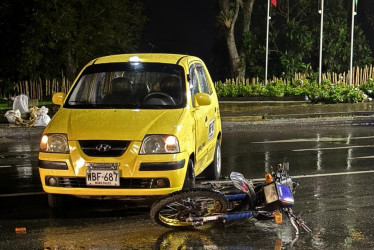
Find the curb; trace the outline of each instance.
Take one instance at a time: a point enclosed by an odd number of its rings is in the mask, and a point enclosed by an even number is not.
[[[331,117],[353,117],[370,116],[374,116],[374,112],[370,111],[356,111],[354,112],[340,112],[320,113],[300,114],[277,115],[266,115],[265,114],[264,119],[291,119],[308,118],[312,118]]]
[[[21,138],[40,138],[45,128],[46,127],[18,127],[9,125],[7,126],[0,126],[0,138],[8,138],[12,139]]]
[[[355,126],[374,126],[374,117],[361,116],[359,117],[334,117],[312,118],[288,119],[269,120],[253,121],[222,121],[222,126],[225,131],[251,130],[262,129],[265,127],[270,128],[290,127],[295,128],[310,127],[331,126],[348,126],[346,125]]]
[[[242,122],[251,121],[255,122],[275,120],[290,120],[311,119],[315,119],[320,118],[318,119],[329,118],[341,118],[364,117],[372,117],[374,120],[374,112],[370,111],[357,111],[355,112],[341,112],[319,113],[311,113],[297,114],[275,115],[252,115],[244,116],[246,115],[238,116],[221,116],[221,121],[232,122]]]

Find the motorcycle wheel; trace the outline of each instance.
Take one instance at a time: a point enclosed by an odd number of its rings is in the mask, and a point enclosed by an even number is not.
[[[227,209],[227,201],[224,195],[218,192],[212,190],[197,188],[179,191],[166,196],[153,204],[150,211],[151,219],[158,224],[165,227],[191,227],[196,226],[191,222],[185,221],[189,218],[207,216],[217,213],[224,213]]]

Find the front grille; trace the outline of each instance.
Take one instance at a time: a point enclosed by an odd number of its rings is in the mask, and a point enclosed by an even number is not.
[[[87,156],[98,157],[118,157],[124,154],[126,151],[130,143],[130,141],[108,140],[81,140],[80,139],[79,144],[82,150]]]
[[[120,186],[86,186],[86,179],[81,177],[54,177],[58,182],[52,186],[57,187],[82,188],[98,188],[121,189],[145,189],[158,188],[156,184],[156,180],[161,179],[161,178],[124,178],[120,178]],[[165,178],[162,178],[165,181],[166,185],[162,188],[169,188],[170,184],[169,180]],[[46,185],[51,186],[48,181],[51,176],[47,176],[45,181]]]

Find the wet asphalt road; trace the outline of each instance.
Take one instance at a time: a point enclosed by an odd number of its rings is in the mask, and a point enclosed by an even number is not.
[[[201,249],[273,249],[279,246],[284,249],[374,249],[374,216],[373,212],[374,204],[374,152],[374,128],[370,126],[324,126],[317,123],[313,126],[252,125],[240,130],[231,128],[225,131],[222,148],[223,158],[223,176],[227,176],[232,171],[239,171],[249,178],[262,178],[265,171],[279,163],[286,157],[290,164],[290,172],[300,184],[295,196],[294,212],[298,214],[302,212],[302,216],[313,231],[311,236],[303,232],[296,241],[292,225],[284,219],[283,225],[277,225],[272,221],[258,221],[252,219],[225,226],[219,223],[205,226],[194,230],[184,231],[161,228],[150,221],[147,206],[135,207],[120,202],[94,201],[71,199],[67,209],[56,211],[50,210],[47,205],[46,195],[40,194],[41,190],[38,172],[35,166],[37,162],[38,140],[24,141],[20,140],[0,139],[0,249],[176,249],[180,248]],[[16,227],[26,227],[26,233],[15,233]]]

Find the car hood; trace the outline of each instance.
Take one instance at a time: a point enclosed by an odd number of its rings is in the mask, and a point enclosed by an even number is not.
[[[109,140],[142,140],[146,134],[173,134],[182,113],[184,109],[166,110],[134,110],[116,109],[105,110],[69,109],[61,109],[53,118],[46,129],[45,133],[68,133],[68,140],[98,140],[102,139]]]

